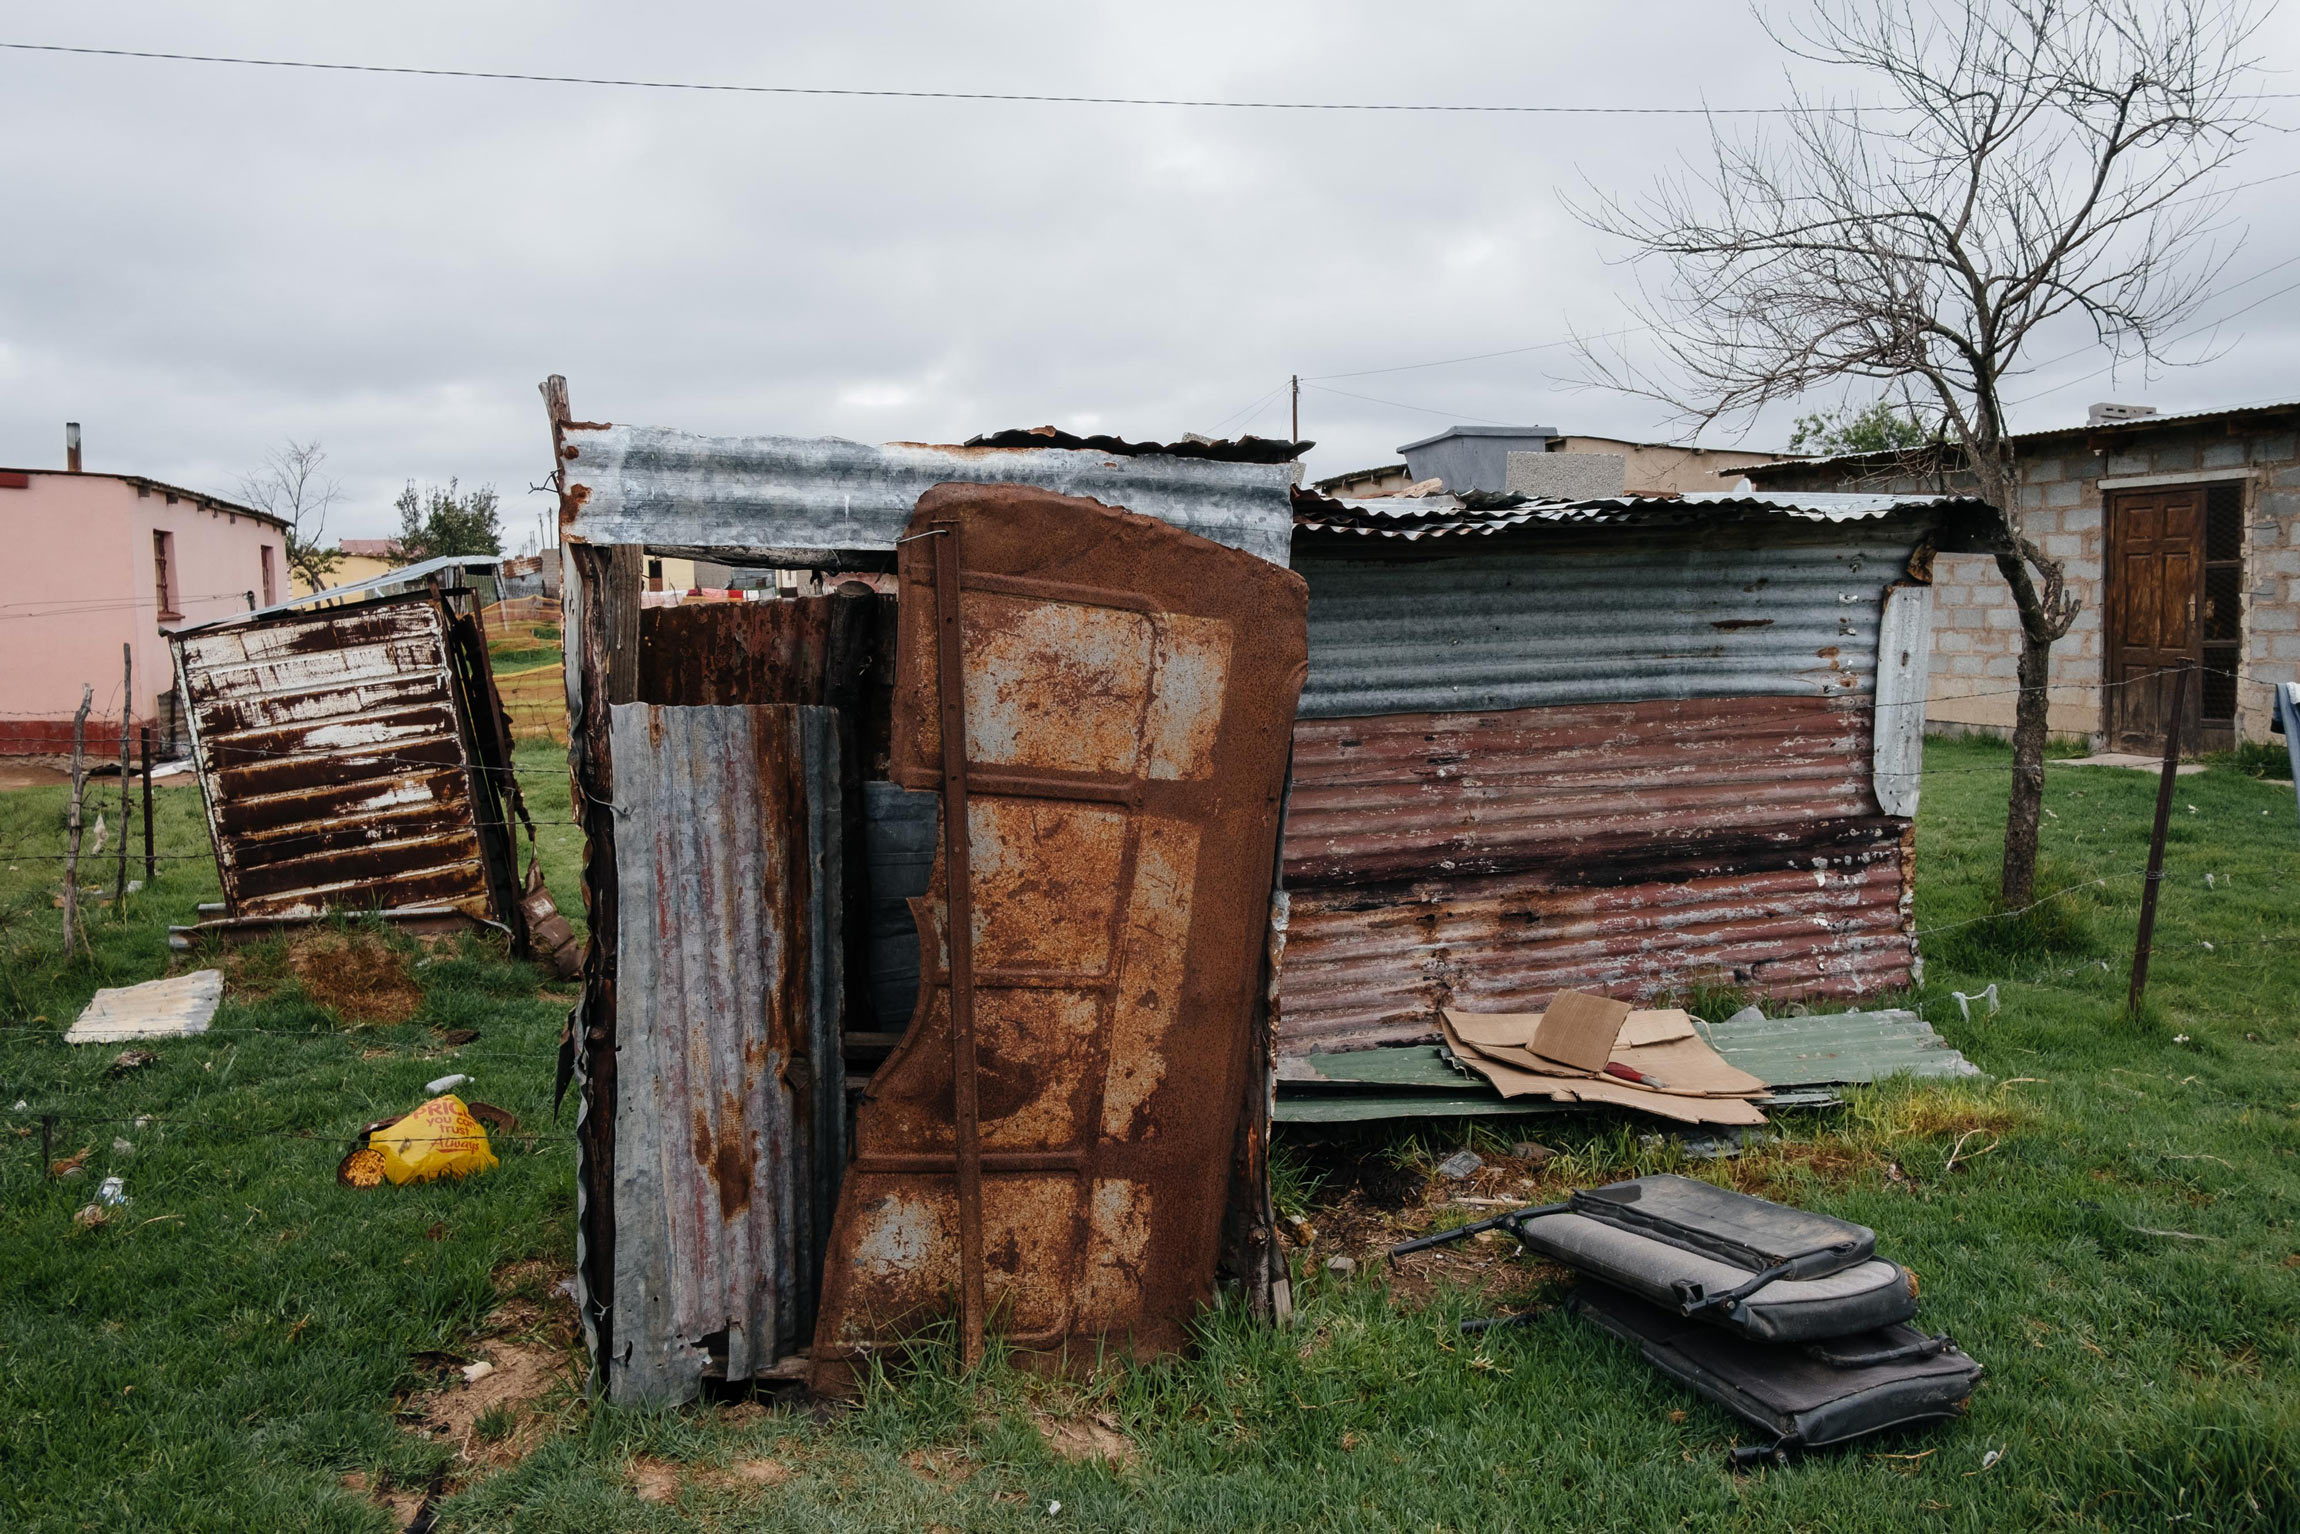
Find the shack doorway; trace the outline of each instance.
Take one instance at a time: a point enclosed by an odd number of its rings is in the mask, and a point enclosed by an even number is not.
[[[2186,700],[2181,746],[2184,751],[2223,749],[2233,744],[2237,667],[2240,653],[2244,485],[2232,482],[2113,491],[2107,502],[2106,723],[2111,748],[2152,754],[2163,749],[2175,686],[2185,666],[2199,668],[2201,685]]]

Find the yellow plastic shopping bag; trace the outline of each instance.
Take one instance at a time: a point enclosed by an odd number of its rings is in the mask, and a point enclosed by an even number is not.
[[[429,1100],[403,1118],[368,1132],[365,1145],[348,1158],[340,1173],[352,1186],[373,1186],[386,1179],[395,1186],[450,1176],[458,1178],[497,1167],[486,1130],[462,1100],[450,1094]]]

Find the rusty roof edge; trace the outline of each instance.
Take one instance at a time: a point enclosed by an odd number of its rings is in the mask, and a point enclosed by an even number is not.
[[[562,432],[574,455],[564,463],[567,535],[579,541],[735,549],[892,550],[919,496],[938,483],[1019,483],[1124,507],[1281,565],[1286,563],[1293,522],[1290,494],[1298,466],[1291,462],[1253,463],[1067,448],[955,447],[777,436],[709,437],[660,428],[569,423]]]

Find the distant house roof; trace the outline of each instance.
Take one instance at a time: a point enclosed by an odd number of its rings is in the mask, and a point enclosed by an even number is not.
[[[1544,426],[1461,425],[1457,424],[1428,437],[1401,445],[1396,451],[1406,453],[1452,438],[1492,437],[1505,438],[1548,438],[1560,435],[1555,428]]]
[[[1410,473],[1408,464],[1400,463],[1376,466],[1327,477],[1313,482],[1312,488],[1321,491],[1363,480]]]
[[[2222,422],[2232,428],[2269,423],[2300,411],[2300,400],[2255,405],[2140,416],[2122,420],[2094,422],[2013,434],[2011,440],[2017,446],[2131,435],[2160,427]],[[1719,471],[1721,475],[1757,475],[1777,469],[1887,469],[1908,464],[1913,455],[1928,452],[1929,448],[1902,451],[1891,450],[1813,458],[1788,458]]]
[[[343,555],[350,557],[384,559],[397,559],[400,555],[400,545],[397,539],[362,539],[347,538],[339,540],[338,549]]]
[[[135,475],[112,473],[47,469],[21,469],[0,467],[0,475],[28,478],[35,475],[56,478],[113,480],[130,486],[143,494],[159,494],[170,500],[190,501],[202,507],[266,522],[285,530],[290,524],[272,514],[212,494]]]

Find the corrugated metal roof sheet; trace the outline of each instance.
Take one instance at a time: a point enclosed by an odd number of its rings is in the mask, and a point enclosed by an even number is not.
[[[1701,525],[1715,521],[1720,512],[1831,523],[1878,520],[1899,512],[1937,511],[1979,504],[1969,497],[1839,493],[1743,492],[1727,491],[1664,497],[1629,495],[1574,501],[1514,501],[1511,497],[1477,496],[1384,497],[1367,499],[1297,498],[1297,526],[1307,533],[1419,540],[1446,537],[1485,537],[1516,529],[1537,530],[1544,527]]]
[[[2017,433],[2010,438],[2016,450],[2024,444],[2103,434],[2127,434],[2162,426],[2225,421],[2232,425],[2300,411],[2300,400],[2233,407],[2219,407],[2157,414],[2115,421],[2089,422]],[[1906,455],[1894,452],[1841,454],[1817,458],[1791,458],[1748,465],[1720,473],[1755,474],[1796,469],[1817,470],[1897,467]],[[1923,459],[1930,473],[1930,457]]]
[[[1296,465],[1067,448],[966,447],[897,443],[874,446],[833,438],[705,437],[659,427],[565,424],[563,438],[576,455],[564,464],[565,496],[575,511],[564,530],[574,539],[836,568],[861,556],[885,565],[921,494],[938,483],[1014,483],[1092,499],[1147,515],[1280,565],[1286,564],[1293,517],[1289,498]]]
[[[1703,527],[1678,537],[1630,540],[1578,528],[1559,528],[1557,538],[1456,554],[1385,559],[1320,541],[1299,548],[1295,565],[1310,583],[1310,675],[1300,703],[1303,717],[1510,709],[1556,704],[1696,697],[1865,694],[1872,690],[1883,590],[1898,577],[1930,518],[1921,512],[1853,520]]]

